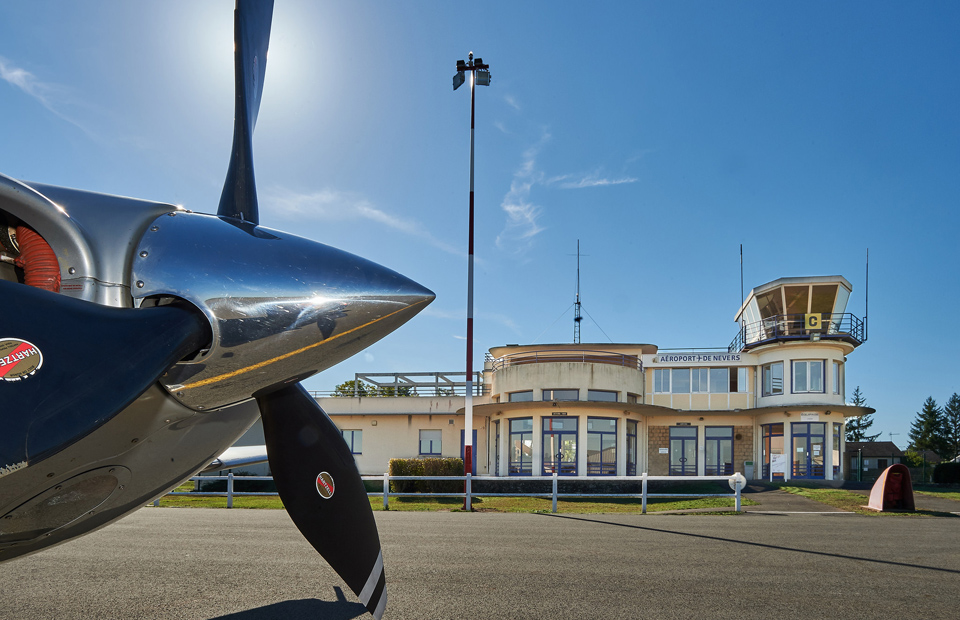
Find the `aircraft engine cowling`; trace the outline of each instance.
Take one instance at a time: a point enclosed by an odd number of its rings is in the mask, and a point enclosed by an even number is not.
[[[196,410],[207,410],[232,404],[267,393],[320,372],[372,344],[412,317],[434,298],[434,293],[396,272],[346,252],[293,235],[228,218],[184,212],[172,212],[157,218],[144,234],[135,253],[131,280],[135,302],[139,305],[149,298],[174,297],[189,301],[207,315],[213,336],[209,347],[196,358],[177,363],[159,381],[181,403]]]

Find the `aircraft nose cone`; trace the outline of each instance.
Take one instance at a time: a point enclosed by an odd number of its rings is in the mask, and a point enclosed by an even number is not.
[[[196,409],[217,408],[271,391],[324,370],[371,345],[413,317],[436,297],[432,291],[391,269],[333,247],[262,227],[236,224],[210,216],[177,213],[146,233],[138,248],[133,280],[139,283],[138,297],[175,296],[193,302],[210,319],[213,339],[209,348],[199,358],[175,364],[160,381],[183,404]]]

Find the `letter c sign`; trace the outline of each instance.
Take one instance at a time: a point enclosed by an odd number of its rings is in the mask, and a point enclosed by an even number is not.
[[[820,330],[822,317],[821,313],[809,313],[805,315],[805,328],[808,330]]]

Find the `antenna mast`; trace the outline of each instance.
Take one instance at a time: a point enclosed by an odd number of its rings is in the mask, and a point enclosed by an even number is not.
[[[580,243],[578,238],[577,247],[577,284],[575,305],[574,326],[574,344],[580,344],[580,324],[582,320],[581,312],[580,291]]]

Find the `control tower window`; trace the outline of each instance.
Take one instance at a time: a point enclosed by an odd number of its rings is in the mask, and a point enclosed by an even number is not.
[[[776,362],[762,366],[763,388],[763,396],[783,395],[783,362]]]
[[[793,393],[823,393],[823,360],[812,360],[808,361],[793,361]]]

